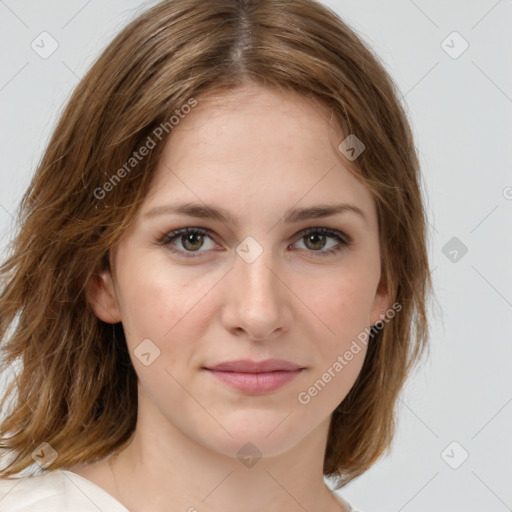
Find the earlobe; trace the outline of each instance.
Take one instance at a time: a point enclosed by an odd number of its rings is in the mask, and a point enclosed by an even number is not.
[[[106,270],[98,274],[94,274],[89,281],[86,287],[86,296],[89,304],[97,317],[107,323],[116,323],[121,321],[121,316],[110,271]]]

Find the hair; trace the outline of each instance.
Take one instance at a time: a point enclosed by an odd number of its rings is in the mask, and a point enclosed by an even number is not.
[[[226,95],[248,83],[299,94],[326,107],[340,127],[363,142],[366,148],[353,162],[339,154],[350,171],[369,188],[377,206],[382,274],[392,299],[401,306],[400,312],[370,337],[364,363],[354,385],[332,415],[323,466],[324,476],[336,477],[338,489],[371,467],[390,447],[395,431],[398,396],[412,368],[419,362],[428,343],[427,300],[432,287],[426,249],[427,223],[420,183],[420,167],[410,126],[397,88],[379,60],[356,33],[333,11],[314,0],[215,0],[167,0],[143,11],[114,38],[77,86],[63,110],[16,213],[19,229],[9,245],[10,254],[0,268],[0,334],[3,372],[17,361],[22,367],[8,385],[0,409],[6,414],[0,425],[0,454],[12,456],[0,476],[15,476],[35,462],[30,453],[45,441],[59,453],[57,459],[46,468],[50,470],[102,459],[124,445],[135,430],[137,415],[137,376],[130,359],[121,323],[109,324],[98,319],[86,298],[86,284],[99,272],[110,267],[110,249],[135,219],[166,141],[171,133],[168,120],[184,106],[212,95]],[[165,126],[165,135],[126,173],[126,162]],[[119,170],[115,184],[113,170]]]

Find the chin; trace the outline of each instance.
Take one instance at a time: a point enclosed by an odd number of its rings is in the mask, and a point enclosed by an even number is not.
[[[249,456],[259,457],[263,456],[268,457],[278,456],[288,451],[307,435],[302,421],[299,429],[289,420],[298,421],[294,414],[290,414],[291,409],[284,412],[280,411],[247,411],[247,414],[238,414],[236,419],[231,417],[230,421],[218,419],[230,434],[220,427],[216,429],[215,434],[208,437],[207,443],[211,449],[229,457],[238,458]]]

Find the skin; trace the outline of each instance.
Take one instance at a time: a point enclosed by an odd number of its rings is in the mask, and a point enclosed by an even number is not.
[[[69,469],[97,484],[132,511],[176,512],[196,509],[215,512],[339,511],[344,508],[324,483],[322,468],[331,414],[347,394],[362,368],[366,346],[306,405],[296,398],[324,374],[365,328],[369,328],[390,305],[381,276],[377,213],[370,191],[346,168],[344,157],[335,150],[345,136],[331,125],[328,111],[294,93],[284,93],[249,84],[221,98],[198,99],[198,106],[174,128],[136,221],[110,251],[112,272],[105,271],[88,284],[88,299],[97,316],[105,322],[122,322],[139,383],[138,422],[130,443],[115,457],[113,466],[119,492],[106,459]],[[273,392],[257,395],[234,391],[202,368],[233,359],[261,360],[276,357],[307,367],[295,379]],[[143,214],[154,207],[192,200],[228,209],[238,221],[237,225],[168,213],[146,219]],[[287,209],[342,202],[354,204],[364,212],[366,220],[351,212],[286,224],[282,220]],[[352,245],[334,254],[319,254],[341,244],[334,236],[310,241],[299,232],[309,227],[336,229],[352,239]],[[188,227],[208,228],[214,234],[189,243],[180,235],[167,246],[158,244],[158,239],[174,230]],[[148,367],[133,354],[137,346],[148,337],[161,353]],[[250,235],[264,251],[251,264],[238,255],[235,249]],[[254,466],[246,467],[237,457],[237,452],[250,441],[263,455]],[[171,245],[182,254],[171,253]]]

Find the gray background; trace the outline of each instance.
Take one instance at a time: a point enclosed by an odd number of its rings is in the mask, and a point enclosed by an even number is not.
[[[511,127],[512,123],[512,0],[455,1],[395,0],[383,2],[331,0],[327,2],[376,51],[402,91],[422,162],[431,233],[430,254],[440,311],[432,309],[431,356],[411,378],[401,398],[397,434],[390,454],[379,461],[373,468],[341,491],[342,495],[363,512],[500,511],[512,510],[512,444],[510,435],[512,420],[512,379],[510,375],[512,307],[511,237],[512,189]],[[45,147],[61,109],[80,78],[111,39],[134,15],[157,2],[80,0],[58,1],[0,0],[0,111],[1,115],[0,228],[3,249],[14,225],[12,215]],[[51,56],[43,60],[30,46],[44,30],[50,33],[60,46]],[[464,40],[449,35],[456,30],[470,47],[456,58]]]

